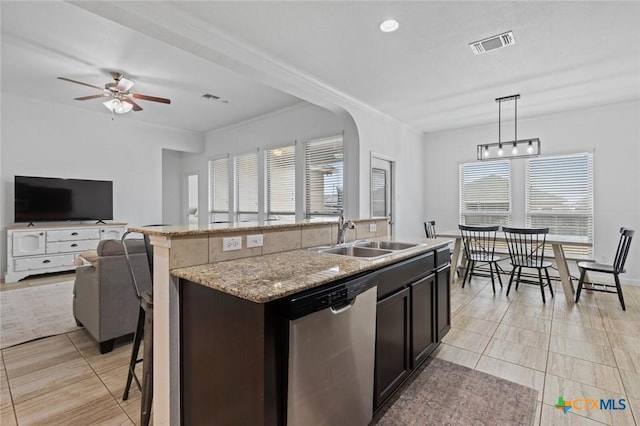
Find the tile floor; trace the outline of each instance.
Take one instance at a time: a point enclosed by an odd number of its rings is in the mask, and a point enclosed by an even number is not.
[[[475,278],[462,289],[459,283],[452,287],[452,328],[434,356],[535,388],[539,391],[536,425],[637,425],[640,421],[640,287],[624,286],[627,312],[622,311],[616,295],[584,292],[578,305],[568,308],[560,288],[556,285],[556,297],[543,305],[538,287],[522,284],[519,290],[506,297],[506,287],[493,295],[488,278]],[[96,423],[112,425],[138,424],[140,395],[135,386],[128,401],[121,401],[131,343],[117,345],[111,354],[100,355],[95,344],[84,330],[74,332],[19,345],[1,351],[0,390],[1,425],[61,424],[68,425]],[[566,414],[554,407],[560,395],[569,400],[581,398],[600,399],[626,399],[626,409],[614,411],[604,410],[571,410]],[[26,281],[22,285],[45,285],[52,280]]]

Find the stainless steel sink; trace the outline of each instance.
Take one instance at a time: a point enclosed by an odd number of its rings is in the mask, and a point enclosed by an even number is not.
[[[419,244],[388,241],[362,241],[354,243],[356,247],[362,247],[378,249],[389,250],[396,251],[409,249],[417,246]]]
[[[356,246],[337,246],[339,247],[323,248],[316,251],[323,253],[336,254],[345,256],[358,257],[369,258],[387,255],[394,253],[388,250],[384,250],[372,248],[367,248]]]

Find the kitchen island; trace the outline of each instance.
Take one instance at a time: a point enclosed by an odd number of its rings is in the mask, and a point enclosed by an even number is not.
[[[201,228],[195,227],[169,227],[131,228],[129,230],[149,234],[154,250],[154,424],[179,424],[181,420],[180,410],[181,380],[181,313],[188,312],[182,299],[186,292],[202,293],[225,301],[224,306],[229,307],[235,303],[262,309],[262,319],[276,305],[278,300],[306,290],[359,275],[448,245],[449,239],[426,240],[414,249],[380,259],[364,260],[303,250],[307,247],[331,244],[336,239],[337,227],[335,222],[304,221],[292,224],[273,226],[266,224],[219,225]],[[366,219],[357,222],[358,228],[347,232],[347,241],[364,238],[373,239],[386,239],[386,219]],[[243,239],[258,233],[264,236],[264,246],[228,252],[222,250],[223,238],[241,235]],[[278,417],[265,417],[267,411],[261,410],[265,424]],[[237,335],[232,328],[228,328],[230,338]]]

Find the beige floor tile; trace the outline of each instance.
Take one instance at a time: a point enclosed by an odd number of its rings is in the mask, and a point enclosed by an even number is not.
[[[11,380],[23,375],[32,373],[35,371],[51,367],[72,360],[81,358],[81,355],[65,334],[23,344],[2,350],[8,378]]]
[[[467,304],[464,307],[461,312],[464,315],[476,318],[494,322],[499,322],[505,314],[503,310],[497,310],[491,307],[475,306]]]
[[[604,324],[604,320],[599,316],[594,315],[590,314],[570,314],[561,312],[557,314],[554,312],[553,322],[558,322],[564,324],[569,324],[578,325],[586,328],[590,328],[598,330],[606,330]]]
[[[584,360],[560,354],[554,352],[550,352],[547,367],[547,372],[551,374],[610,391],[620,393],[625,393],[621,377],[617,369],[613,367]]]
[[[483,355],[480,359],[475,369],[531,388],[535,389],[539,392],[537,397],[538,401],[542,401],[544,382],[545,376],[544,372],[535,370],[491,357]]]
[[[635,336],[628,336],[616,334],[612,332],[608,334],[608,336],[611,347],[615,349],[619,349],[631,353],[635,353],[640,359],[640,335]]]
[[[107,371],[98,376],[117,401],[121,401],[126,383],[128,368],[128,364],[123,365]],[[132,382],[129,394],[129,398],[141,395],[134,381]],[[136,365],[136,374],[140,380],[142,377],[142,362]]]
[[[14,404],[54,391],[66,386],[95,376],[95,374],[86,361],[82,358],[78,358],[72,360],[51,366],[47,368],[35,370],[31,373],[21,375],[15,378],[11,379],[11,388]]]
[[[550,304],[548,305],[536,306],[523,304],[513,303],[508,310],[508,315],[530,317],[538,319],[550,320],[553,314],[554,306]]]
[[[635,337],[640,336],[640,323],[636,323],[622,320],[618,320],[606,318],[603,320],[606,331],[621,335]]]
[[[607,331],[588,328],[584,327],[578,324],[564,322],[554,321],[551,328],[551,335],[558,336],[565,338],[570,338],[575,340],[579,340],[594,344],[606,346],[610,345]]]
[[[545,371],[547,356],[547,351],[496,338],[492,338],[484,354],[500,360],[506,361],[540,371]]]
[[[471,317],[464,315],[460,315],[452,321],[452,327],[454,328],[461,329],[472,332],[489,336],[493,335],[493,334],[498,326],[498,323],[494,322]]]
[[[128,365],[131,355],[131,344],[116,347],[113,351],[106,354],[100,354],[86,357],[87,361],[97,374],[101,375],[115,368],[121,367],[123,365]],[[141,345],[139,356],[141,358],[143,351],[143,345]]]
[[[443,343],[438,347],[432,356],[457,364],[465,366],[473,369],[482,355],[479,353],[470,351],[460,348],[448,345]]]
[[[581,399],[591,399],[595,400],[606,399],[613,399],[617,401],[620,399],[626,399],[625,394],[621,393],[617,393],[607,390],[591,386],[575,381],[546,373],[545,382],[545,390],[543,398],[543,402],[552,406],[556,404],[561,395],[565,401],[571,401]],[[584,409],[584,404],[580,403],[579,407],[570,409],[571,413],[603,423],[613,425],[633,425],[634,421],[630,410],[614,410]]]
[[[598,345],[579,340],[558,336],[551,335],[549,350],[550,351],[593,362],[603,364],[614,367],[616,367],[616,364],[614,356],[610,346]]]
[[[535,419],[533,424],[536,425],[540,425],[542,413],[542,409],[543,405],[541,401],[538,401],[537,403],[536,414]]]
[[[535,348],[547,350],[549,345],[549,334],[548,334],[511,326],[504,324],[500,324],[496,330],[493,336],[500,339],[521,344],[526,346],[530,346]]]
[[[452,328],[443,340],[443,343],[460,348],[479,353],[482,353],[486,347],[491,337],[480,334]]]
[[[539,424],[543,426],[551,425],[556,426],[602,426],[603,423],[578,415],[570,410],[566,413],[552,405],[547,404],[543,404],[541,420]]]
[[[108,391],[96,376],[39,396],[15,405],[18,422],[22,425],[61,424],[70,425],[85,425],[96,423],[115,425],[130,425],[131,421],[124,411],[112,397]]]
[[[640,373],[640,358],[637,353],[632,353],[619,349],[613,348],[612,350],[614,354],[615,360],[617,365],[620,370],[632,371],[633,372]]]
[[[627,400],[628,402],[636,423],[636,425],[640,424],[640,399],[632,398],[628,398]]]
[[[640,373],[633,372],[629,371],[621,370],[620,372],[626,393],[630,397],[640,399]]]
[[[529,330],[537,332],[546,334],[550,333],[552,322],[547,320],[541,319],[534,319],[527,317],[511,314],[507,312],[500,323],[515,327]]]
[[[609,303],[603,304],[599,302],[600,310],[602,317],[606,319],[631,322],[636,324],[640,323],[640,306],[627,306],[625,312],[621,307],[619,303],[617,304]]]
[[[7,405],[3,404],[0,408],[0,425],[5,426],[13,426],[17,425],[17,421],[15,416],[15,412],[11,404]]]

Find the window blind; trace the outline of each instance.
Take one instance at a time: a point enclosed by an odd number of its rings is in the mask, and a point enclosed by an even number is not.
[[[266,217],[269,219],[295,219],[295,145],[281,148],[266,150]]]
[[[258,173],[257,152],[234,157],[235,165],[234,169],[235,179],[235,189],[236,199],[235,212],[238,221],[253,221],[258,219]]]
[[[493,161],[491,162],[478,162],[461,164],[459,173],[460,213],[460,223],[468,225],[509,225],[511,221],[511,194],[510,161]]]
[[[341,136],[333,138],[308,142],[305,146],[305,208],[307,218],[316,215],[334,215],[339,214],[339,209],[343,209],[343,176],[344,172],[343,153],[343,140]]]
[[[593,163],[591,154],[586,153],[568,156],[530,159],[526,163],[526,222],[528,227],[550,227],[550,234],[578,236],[586,237],[588,242],[593,242]],[[564,246],[565,252],[590,255],[592,251],[591,247]]]
[[[229,199],[228,163],[228,158],[209,160],[209,222],[224,221],[228,221]]]

